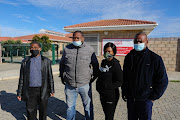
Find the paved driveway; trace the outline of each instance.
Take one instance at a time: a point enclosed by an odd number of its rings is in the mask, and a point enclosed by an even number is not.
[[[0,111],[0,120],[25,120],[26,118],[25,103],[23,102],[19,102],[16,98],[16,91],[18,83],[18,79],[14,79],[10,80],[4,80],[0,81],[0,106],[1,104]],[[162,98],[154,102],[152,120],[180,120],[180,83],[176,83],[170,82],[166,92],[165,93]],[[54,77],[55,81],[55,97],[49,99],[48,108],[48,120],[65,120],[66,114],[66,107],[64,91],[64,85],[62,85],[58,76],[59,75],[55,75]],[[104,114],[99,100],[99,96],[95,89],[95,83],[93,83],[93,94],[94,112],[95,120],[104,120]],[[117,106],[114,120],[127,120],[127,111],[125,102],[123,102],[121,97]],[[77,115],[76,119],[79,120],[83,120],[84,113],[80,96],[78,96],[77,105],[76,107],[77,111]]]

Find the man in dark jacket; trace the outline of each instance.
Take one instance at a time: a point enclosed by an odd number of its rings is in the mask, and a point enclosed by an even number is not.
[[[123,76],[122,97],[125,102],[127,99],[128,116],[128,120],[151,120],[152,112],[153,101],[160,98],[163,94],[167,87],[168,83],[168,79],[165,67],[162,58],[158,55],[148,49],[147,45],[148,43],[147,36],[146,34],[141,32],[136,35],[134,39],[134,49],[125,57],[123,69]]]
[[[32,42],[30,45],[30,51],[32,55],[29,57],[25,58],[22,62],[20,71],[19,84],[18,86],[17,97],[20,102],[22,100],[26,102],[26,104],[27,116],[28,120],[36,120],[37,112],[37,108],[39,105],[39,119],[42,120],[46,120],[47,114],[47,108],[48,98],[54,96],[54,82],[52,73],[51,62],[48,58],[45,57],[40,54],[41,48],[41,47],[40,43],[36,42]]]

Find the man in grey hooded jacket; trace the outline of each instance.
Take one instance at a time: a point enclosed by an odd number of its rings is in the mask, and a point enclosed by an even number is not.
[[[73,34],[73,43],[69,45],[66,46],[63,52],[63,53],[60,64],[60,75],[62,83],[65,84],[65,91],[67,106],[68,106],[67,113],[67,120],[75,120],[75,114],[76,110],[75,109],[76,101],[78,93],[79,93],[82,99],[83,105],[84,106],[85,116],[86,120],[92,120],[94,119],[93,110],[92,97],[91,82],[93,82],[97,77],[99,70],[99,64],[93,49],[92,47],[84,42],[84,37],[82,32],[80,31],[75,31]],[[92,65],[93,69],[92,71],[91,67]]]

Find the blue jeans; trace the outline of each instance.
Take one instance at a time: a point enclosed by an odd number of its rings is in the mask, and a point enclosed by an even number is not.
[[[92,120],[94,119],[93,110],[92,97],[92,93],[91,84],[87,84],[81,87],[77,88],[75,88],[67,84],[65,86],[66,104],[67,102],[67,118],[65,119],[70,120],[75,120],[75,116],[76,110],[75,111],[76,101],[78,94],[79,93],[81,97],[83,103],[85,115],[85,120]]]

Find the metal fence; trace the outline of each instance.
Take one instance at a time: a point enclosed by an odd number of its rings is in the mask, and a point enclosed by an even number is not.
[[[30,44],[2,44],[2,62],[19,63],[21,63],[24,58],[31,55],[30,50]],[[58,58],[59,60],[58,56],[59,58],[58,53],[59,55],[58,50],[58,45],[56,44],[46,45],[48,44],[44,44],[40,46],[42,46],[42,49],[41,53],[44,57],[45,56],[51,60],[53,65],[59,62]]]

